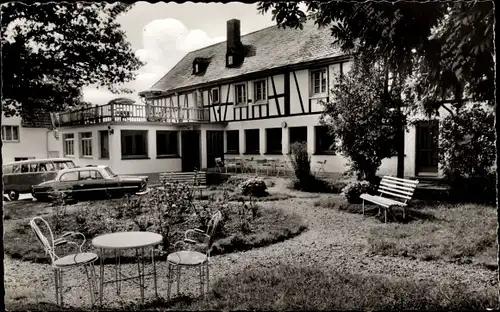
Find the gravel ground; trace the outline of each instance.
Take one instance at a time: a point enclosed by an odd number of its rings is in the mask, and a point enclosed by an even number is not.
[[[338,270],[372,275],[377,274],[392,277],[408,277],[415,280],[428,280],[466,283],[477,291],[498,284],[496,272],[472,265],[460,265],[439,261],[422,261],[396,257],[370,256],[365,253],[367,238],[370,228],[384,225],[375,219],[319,207],[313,207],[309,194],[287,190],[284,186],[286,180],[278,179],[276,185],[268,190],[272,192],[289,193],[297,197],[284,201],[260,203],[264,207],[279,207],[298,214],[302,216],[309,229],[297,237],[265,247],[247,251],[211,257],[210,281],[250,268],[274,267],[282,263],[323,268],[327,270]],[[24,302],[54,302],[55,298],[52,272],[49,265],[35,264],[6,258],[4,262],[5,272],[5,302],[8,308],[8,303],[20,300]],[[66,272],[64,283],[67,288],[64,295],[65,304],[81,308],[89,305],[87,288],[79,281],[85,281],[83,271],[78,269]],[[140,293],[137,286],[131,282],[123,282],[121,294],[117,296],[114,285],[105,286],[104,303],[105,307],[121,307],[124,303],[140,301]],[[181,291],[185,294],[198,295],[199,289],[197,270],[184,270],[181,282]],[[158,281],[159,296],[166,297],[166,262],[157,263]],[[137,265],[122,265],[122,269],[125,274],[133,274],[137,270]],[[146,290],[146,298],[153,298],[155,290],[151,287]],[[113,274],[112,267],[107,265],[107,275]],[[173,290],[177,289],[174,283]]]

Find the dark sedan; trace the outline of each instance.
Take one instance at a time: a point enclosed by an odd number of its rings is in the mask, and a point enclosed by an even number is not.
[[[127,194],[132,194],[141,193],[147,191],[148,176],[124,176],[115,174],[108,166],[100,165],[98,166],[90,166],[79,168],[68,169],[60,171],[54,180],[44,182],[32,187],[32,196],[38,200],[47,200],[58,192],[63,192],[69,197],[75,199],[93,198],[114,197],[118,197]]]

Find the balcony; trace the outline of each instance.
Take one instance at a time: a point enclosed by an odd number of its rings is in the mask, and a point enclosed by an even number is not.
[[[79,125],[96,124],[112,122],[151,122],[174,123],[205,122],[209,121],[209,114],[208,109],[202,108],[183,108],[152,105],[124,104],[107,104],[104,105],[86,108],[74,111],[59,113],[59,125],[64,126]]]

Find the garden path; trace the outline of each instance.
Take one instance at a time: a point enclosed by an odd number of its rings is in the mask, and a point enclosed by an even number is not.
[[[438,261],[423,261],[397,257],[373,256],[366,254],[365,249],[367,245],[366,240],[371,228],[385,225],[372,218],[364,218],[360,215],[347,213],[331,209],[313,206],[313,200],[305,198],[295,198],[284,201],[260,203],[264,207],[276,206],[302,216],[309,229],[298,236],[276,244],[243,252],[239,252],[211,257],[211,281],[233,274],[238,274],[248,269],[277,267],[282,264],[309,266],[326,270],[334,270],[371,275],[377,274],[393,278],[406,277],[416,280],[433,280],[439,282],[460,282],[470,286],[472,290],[481,291],[484,287],[497,284],[496,272],[472,265],[461,265]],[[6,302],[17,300],[32,302],[54,302],[53,276],[48,265],[42,264],[34,264],[6,258],[4,263],[5,271]],[[138,287],[134,284],[124,283],[121,295],[117,297],[114,286],[107,286],[105,293],[105,306],[118,308],[131,301],[137,302],[140,297]],[[65,285],[72,287],[71,291],[65,294],[65,303],[81,308],[88,305],[86,286],[79,286],[77,280],[83,280],[83,272],[74,272],[73,279],[65,278]],[[197,296],[199,287],[196,270],[187,270],[182,274],[181,290]],[[166,265],[163,261],[157,267],[159,279],[158,288],[160,296],[166,297]],[[277,179],[275,185],[268,191],[303,196],[308,193],[297,192],[286,189],[284,179]],[[136,265],[122,265],[124,271],[135,272]],[[149,288],[145,294],[151,298],[155,295]]]

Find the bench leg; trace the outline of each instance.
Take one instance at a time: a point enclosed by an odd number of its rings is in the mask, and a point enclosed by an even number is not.
[[[362,205],[362,214],[364,217],[365,213],[365,203],[363,198]]]
[[[387,209],[389,208],[384,208],[384,223],[387,223]]]

